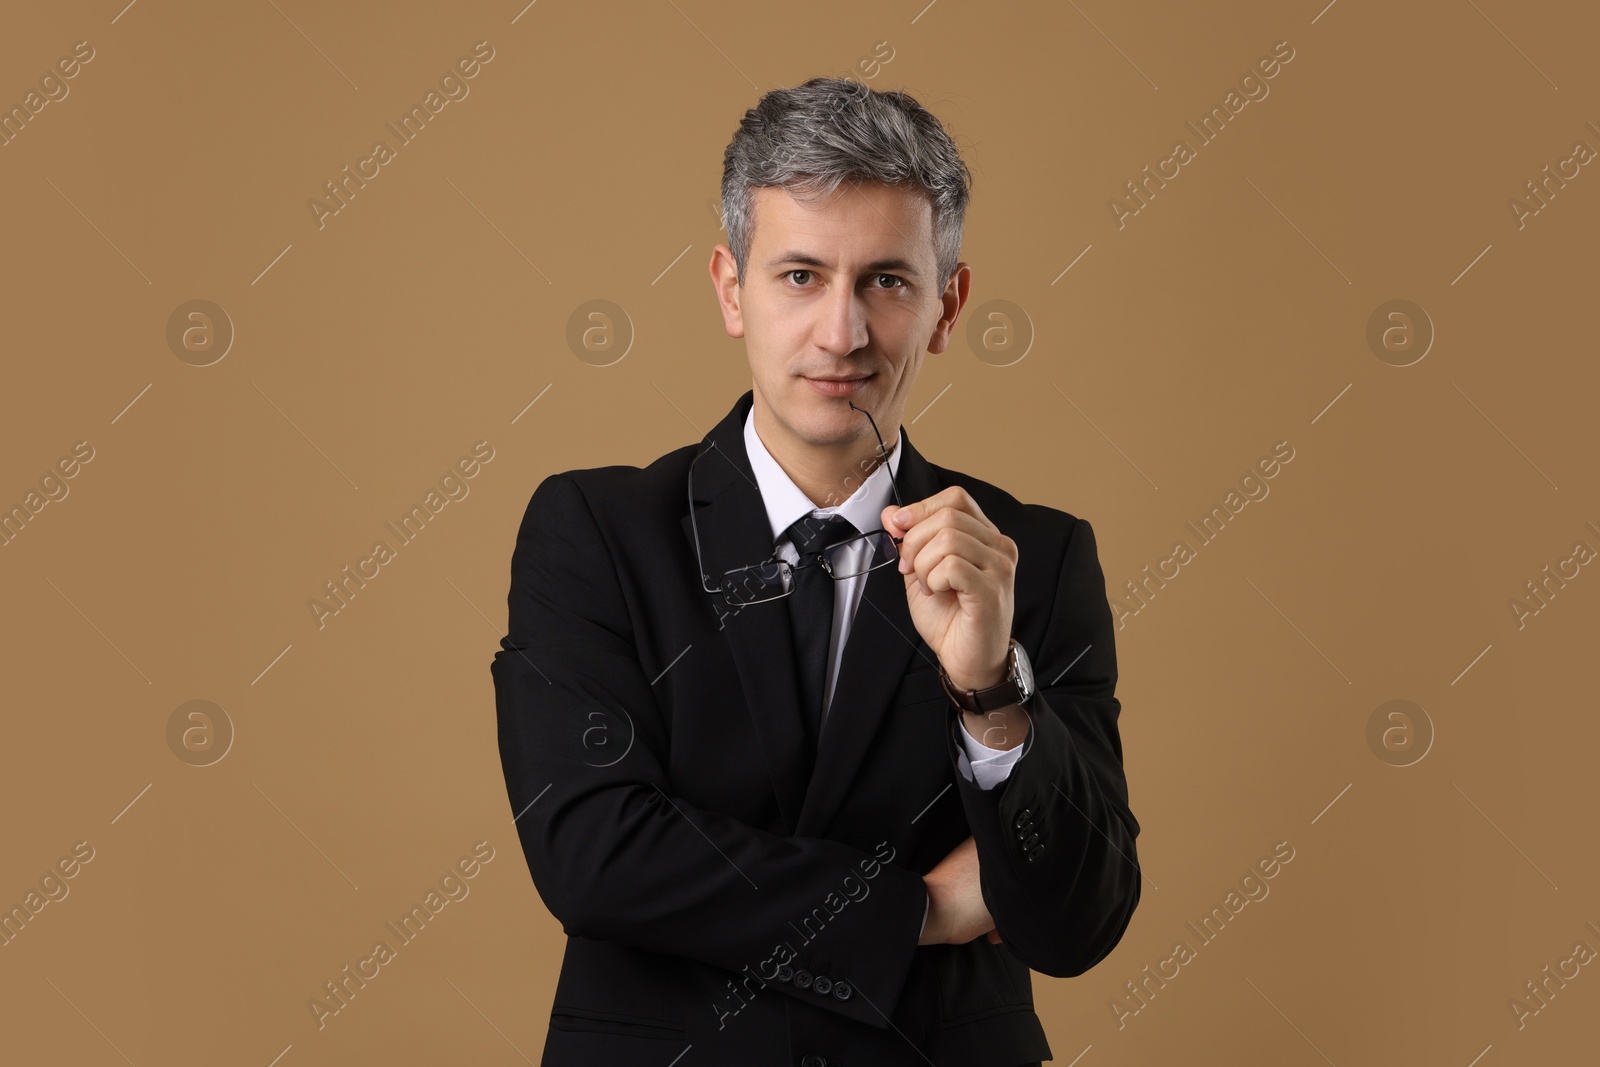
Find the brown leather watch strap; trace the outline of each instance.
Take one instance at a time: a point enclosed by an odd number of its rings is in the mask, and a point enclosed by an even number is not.
[[[1012,638],[1007,657],[1007,676],[998,684],[978,690],[965,690],[955,687],[941,664],[936,664],[940,682],[950,700],[956,707],[975,714],[1010,706],[1021,702],[1022,694],[1016,676],[1017,642]]]

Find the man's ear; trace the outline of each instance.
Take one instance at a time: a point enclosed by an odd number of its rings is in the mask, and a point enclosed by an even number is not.
[[[713,250],[708,268],[724,322],[725,331],[732,337],[741,338],[745,336],[740,303],[743,291],[738,281],[737,265],[731,250],[726,244],[719,244]]]
[[[958,263],[941,297],[941,316],[935,325],[926,347],[928,352],[938,354],[946,350],[959,314],[967,299],[971,280],[971,267],[966,261]]]

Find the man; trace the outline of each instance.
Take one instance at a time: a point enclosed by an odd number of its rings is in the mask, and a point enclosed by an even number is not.
[[[1116,946],[1140,898],[1140,877],[1121,755],[1112,620],[1090,523],[923,459],[900,423],[925,354],[944,352],[970,286],[970,266],[957,260],[970,176],[940,122],[907,96],[816,78],[763,96],[726,151],[722,206],[730,243],[716,247],[709,266],[727,333],[744,339],[753,385],[703,440],[639,467],[611,466],[549,475],[533,493],[513,551],[508,632],[493,660],[500,749],[511,809],[538,893],[568,934],[543,1060],[546,1065],[911,1065],[1018,1067],[1052,1057],[1033,1005],[1029,969],[1064,978],[1084,973]],[[970,412],[990,432],[1008,434],[1005,421]]]

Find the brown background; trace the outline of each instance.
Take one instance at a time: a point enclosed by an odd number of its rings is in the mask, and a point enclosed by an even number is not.
[[[1599,20],[1587,5],[1301,3],[757,5],[693,0],[615,4],[109,3],[10,9],[0,40],[0,103],[18,103],[82,39],[96,55],[0,154],[7,226],[0,504],[19,503],[78,441],[95,455],[0,554],[5,630],[2,903],[18,903],[79,840],[95,855],[0,955],[5,1060],[85,1064],[537,1063],[563,939],[527,877],[498,767],[489,661],[503,628],[510,553],[528,495],[550,471],[651,459],[700,437],[750,384],[742,344],[724,335],[707,278],[723,146],[761,91],[832,73],[911,92],[948,122],[976,176],[964,250],[975,280],[955,345],[927,361],[905,424],[928,457],[1093,521],[1114,600],[1282,440],[1295,458],[1118,633],[1123,740],[1146,880],[1143,902],[1117,951],[1084,977],[1034,983],[1058,1064],[1543,1064],[1593,1056],[1600,976],[1587,966],[1520,1029],[1507,1001],[1596,935],[1594,652],[1600,580],[1589,566],[1520,629],[1507,602],[1581,540],[1600,549],[1594,422],[1594,242],[1600,183],[1592,163],[1520,228],[1507,203],[1581,141],[1600,149]],[[306,1003],[481,840],[496,850],[470,887],[320,1031]],[[495,451],[459,499],[320,630],[306,605],[482,439]],[[1224,131],[1120,229],[1107,204],[1284,39],[1295,55]],[[482,39],[495,58],[321,229],[307,204]],[[1121,1027],[1110,1005],[1281,840],[1296,850],[1269,888]],[[1419,304],[1437,333],[1420,362],[1367,344],[1368,319],[1395,298]],[[169,321],[191,300],[213,301],[235,332],[226,354],[168,344]],[[209,700],[226,746],[169,742],[169,721],[188,700]],[[568,322],[592,299],[614,303],[610,348],[569,347]],[[1388,745],[1369,743],[1368,720],[1391,699],[1418,707]]]

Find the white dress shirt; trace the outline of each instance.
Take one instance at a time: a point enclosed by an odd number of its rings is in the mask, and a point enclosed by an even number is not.
[[[791,563],[798,562],[798,552],[787,536],[788,527],[809,513],[820,516],[843,515],[862,533],[881,529],[880,512],[894,501],[886,469],[880,463],[847,500],[835,506],[819,508],[794,483],[765,447],[754,426],[753,407],[745,422],[744,433],[747,451],[768,516],[779,556]],[[1005,751],[986,746],[969,733],[963,720],[959,735],[964,751],[958,751],[957,762],[962,775],[987,791],[1005,779],[1024,750],[1022,744]],[[854,614],[864,591],[867,573],[836,581],[833,627],[824,687],[826,709],[831,698]],[[899,434],[889,454],[888,467],[898,475],[901,438]],[[855,548],[863,556],[872,549],[864,542]]]

